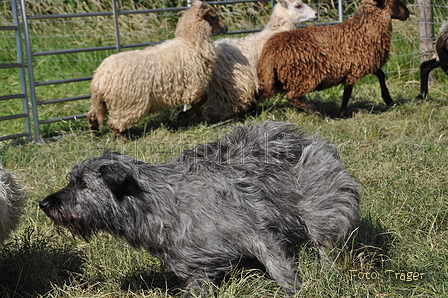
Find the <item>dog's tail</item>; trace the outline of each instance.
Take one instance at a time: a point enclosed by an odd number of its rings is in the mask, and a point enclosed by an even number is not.
[[[359,190],[360,186],[358,182],[352,177],[338,157],[337,149],[332,145],[316,138],[311,144],[303,149],[301,158],[295,167],[297,178],[296,182],[303,195],[303,200],[298,201],[298,209],[310,235],[314,242],[331,249],[347,239],[359,220]]]

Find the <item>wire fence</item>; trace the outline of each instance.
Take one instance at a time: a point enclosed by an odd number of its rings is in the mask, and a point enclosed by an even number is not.
[[[43,135],[50,137],[59,135],[61,123],[73,121],[84,118],[89,105],[89,84],[93,73],[103,59],[114,53],[148,46],[173,37],[177,21],[187,6],[186,1],[163,0],[112,0],[108,1],[90,0],[9,0],[0,2],[0,141],[4,140],[26,138],[30,140],[40,141]],[[261,30],[268,21],[274,0],[239,0],[237,1],[219,1],[207,2],[215,7],[219,15],[229,27],[229,35],[237,36]],[[412,15],[402,30],[407,32],[394,36],[394,42],[406,42],[417,45],[412,46],[406,51],[395,50],[394,59],[410,61],[405,69],[386,66],[385,73],[392,75],[400,75],[418,72],[420,56],[430,54],[421,52],[418,46],[421,39],[417,27],[421,20],[416,17],[417,4],[407,3]],[[318,24],[330,24],[339,22],[351,16],[361,1],[325,0],[311,0],[307,3],[318,12],[319,19]],[[431,24],[437,31],[448,12],[448,0],[444,0],[430,6],[435,13]]]

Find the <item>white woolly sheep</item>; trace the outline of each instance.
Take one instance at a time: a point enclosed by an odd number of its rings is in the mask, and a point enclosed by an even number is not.
[[[210,5],[195,0],[179,21],[175,33],[175,38],[145,49],[124,52],[112,55],[105,59],[95,72],[91,85],[91,108],[87,115],[89,125],[92,131],[97,131],[104,119],[106,112],[110,113],[107,125],[116,135],[123,136],[123,132],[128,129],[145,115],[189,103],[194,103],[199,100],[209,81],[217,59],[212,33],[223,34],[227,33],[227,28]]]
[[[0,165],[0,245],[9,237],[11,233],[17,226],[19,222],[19,219],[22,213],[21,208],[24,203],[26,199],[26,196],[23,188],[16,179],[14,174],[7,171]]]
[[[420,75],[421,83],[420,92],[417,99],[423,99],[427,97],[428,91],[428,80],[429,74],[434,68],[440,67],[448,76],[448,18],[442,25],[440,29],[439,36],[436,42],[436,57],[420,64]]]
[[[217,62],[217,66],[213,73],[212,79],[207,88],[200,103],[196,105],[188,112],[188,116],[198,109],[200,105],[204,103],[204,111],[208,116],[219,119],[224,119],[234,114],[245,110],[256,102],[256,95],[260,88],[259,81],[257,75],[257,65],[260,54],[264,44],[270,37],[276,33],[294,29],[296,24],[303,22],[317,20],[317,13],[310,7],[302,2],[302,0],[277,0],[278,4],[274,5],[274,9],[269,21],[263,30],[257,33],[251,34],[241,38],[226,38],[216,41],[216,50],[218,58]]]
[[[258,73],[264,94],[269,97],[282,90],[287,91],[287,99],[293,104],[301,108],[314,110],[320,112],[320,108],[304,99],[304,95],[315,90],[323,90],[340,84],[344,84],[344,92],[339,117],[345,117],[347,105],[354,85],[357,81],[369,74],[375,74],[379,79],[383,98],[390,107],[393,103],[385,83],[385,76],[381,68],[388,60],[390,48],[392,31],[392,19],[407,20],[409,12],[405,5],[400,0],[364,0],[351,19],[339,24],[331,26],[311,26],[286,32],[278,33],[266,42],[258,64]]]

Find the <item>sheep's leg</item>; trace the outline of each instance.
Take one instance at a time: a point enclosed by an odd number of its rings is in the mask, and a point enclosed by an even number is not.
[[[346,113],[348,102],[351,96],[353,88],[353,85],[347,85],[345,86],[344,87],[343,98],[340,110],[339,115],[340,118],[344,118],[346,117]]]
[[[127,139],[124,133],[124,130],[120,129],[118,124],[116,120],[112,118],[109,118],[106,124],[111,131],[118,137],[124,139],[122,140],[127,140]]]
[[[385,76],[384,72],[380,69],[378,69],[377,72],[374,73],[374,75],[376,75],[379,81],[381,87],[381,91],[382,97],[387,105],[389,106],[393,106],[394,104],[394,103],[391,97],[385,81]]]
[[[422,100],[427,97],[428,89],[428,81],[429,75],[432,70],[436,68],[440,65],[439,61],[436,60],[438,59],[430,59],[432,60],[425,61],[421,63],[420,68],[420,82],[421,80],[420,92],[418,96],[417,97],[418,100]]]
[[[182,120],[188,118],[190,118],[194,113],[200,119],[204,118],[200,110],[200,107],[206,103],[208,99],[209,98],[205,95],[207,94],[203,94],[199,102],[192,105],[192,106],[189,110],[185,111],[179,113],[177,118],[178,120]]]
[[[304,97],[306,96],[298,96],[300,97],[294,96],[290,96],[288,93],[287,97],[288,101],[295,106],[302,109],[307,110],[311,110],[315,111],[319,113],[322,113],[322,110],[315,104],[309,101]]]
[[[92,134],[95,135],[99,135],[99,125],[98,118],[96,113],[92,111],[89,111],[87,115],[88,124]]]

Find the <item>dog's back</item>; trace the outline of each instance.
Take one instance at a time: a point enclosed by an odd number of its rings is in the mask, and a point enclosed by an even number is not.
[[[291,165],[296,164],[301,155],[303,148],[310,145],[314,141],[314,137],[307,136],[299,131],[293,124],[273,121],[267,121],[258,124],[243,126],[243,125],[234,127],[232,133],[222,136],[219,140],[209,143],[197,145],[195,148],[183,151],[181,155],[171,160],[170,163],[176,163],[188,161],[198,162],[201,161],[208,161],[216,163],[225,164],[266,163],[281,164],[285,162]]]
[[[268,180],[260,184],[267,188],[271,198],[277,197],[275,213],[282,212],[284,217],[290,216],[289,220],[293,220],[296,224],[305,225],[309,238],[318,245],[330,249],[346,239],[349,235],[359,220],[359,184],[345,168],[339,158],[337,149],[332,145],[316,136],[310,136],[303,133],[293,124],[273,121],[267,121],[259,124],[235,127],[231,133],[212,143],[201,144],[190,150],[183,151],[181,155],[170,162],[227,164],[236,167],[243,164],[246,169],[251,164],[260,172],[266,170],[271,171],[270,175],[282,175],[271,181],[283,184],[270,187]],[[302,241],[304,236],[293,229],[285,228],[283,231],[289,242],[296,243]],[[284,193],[280,193],[279,189],[283,189]],[[273,222],[276,216],[272,214]]]

